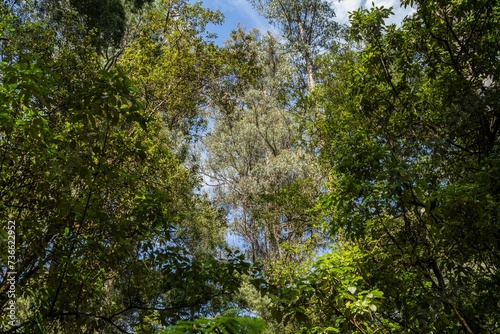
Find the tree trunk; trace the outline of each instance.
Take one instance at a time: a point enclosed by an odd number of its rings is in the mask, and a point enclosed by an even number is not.
[[[298,23],[299,30],[302,46],[301,52],[306,64],[306,70],[308,82],[308,89],[310,92],[313,91],[316,85],[315,74],[314,64],[310,54],[309,49],[310,45],[309,45],[304,27],[303,22]]]

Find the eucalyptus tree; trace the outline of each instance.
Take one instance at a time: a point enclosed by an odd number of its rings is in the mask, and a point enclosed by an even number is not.
[[[296,52],[300,55],[302,67],[305,71],[309,91],[315,90],[316,82],[316,69],[317,71],[316,57],[321,50],[325,50],[339,35],[340,25],[334,21],[335,13],[330,2],[323,0],[294,0],[290,1],[278,0],[251,0],[251,2],[258,11],[267,18],[279,29],[289,44],[292,51]]]
[[[215,194],[218,201],[227,208],[232,219],[231,230],[241,237],[253,261],[264,260],[270,268],[278,269],[281,263],[285,269],[291,262],[303,260],[306,253],[301,251],[316,240],[315,220],[308,214],[319,194],[320,173],[314,157],[299,147],[297,141],[301,135],[295,126],[293,114],[286,109],[289,104],[289,87],[286,80],[291,80],[293,71],[286,53],[274,37],[269,34],[260,38],[256,31],[246,33],[240,28],[226,46],[229,55],[253,59],[252,68],[247,68],[246,61],[226,76],[235,79],[237,88],[231,88],[236,93],[229,111],[225,103],[220,109],[216,104],[214,110],[214,126],[205,140],[208,157],[205,170],[212,180],[216,182]],[[247,79],[250,72],[259,74]]]

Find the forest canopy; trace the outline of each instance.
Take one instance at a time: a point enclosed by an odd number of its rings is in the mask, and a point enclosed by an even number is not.
[[[500,89],[497,78],[500,74],[500,4],[494,1],[401,0],[401,5],[413,10],[399,25],[388,24],[393,9],[373,5],[350,12],[348,25],[336,21],[334,4],[326,0],[251,0],[253,7],[277,29],[273,32],[236,26],[224,45],[216,45],[211,26],[225,23],[223,13],[206,8],[203,3],[184,0],[28,1],[3,1],[0,5],[0,235],[0,333],[445,333],[500,333]]]

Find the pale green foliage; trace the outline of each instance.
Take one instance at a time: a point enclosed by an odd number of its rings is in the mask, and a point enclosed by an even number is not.
[[[298,67],[302,72],[305,78],[306,85],[310,91],[314,89],[316,84],[316,72],[317,68],[315,59],[320,51],[330,46],[338,38],[341,27],[338,23],[333,20],[335,13],[333,9],[332,4],[324,0],[307,0],[303,1],[295,0],[290,1],[278,0],[251,0],[251,2],[258,11],[280,29],[288,43],[289,48],[295,55],[299,65]]]
[[[221,184],[216,191],[219,201],[241,211],[232,224],[235,232],[252,242],[253,256],[260,258],[285,257],[279,245],[288,241],[294,243],[303,238],[305,232],[311,228],[311,221],[305,212],[313,203],[316,193],[316,183],[319,177],[317,167],[310,163],[314,158],[301,150],[293,147],[295,131],[292,126],[292,116],[283,110],[273,107],[272,99],[263,92],[253,90],[246,95],[249,106],[239,120],[231,124],[217,124],[213,132],[207,139],[207,146],[210,151],[210,159],[207,167],[211,170],[213,177]]]
[[[287,97],[279,93],[285,91],[278,80],[289,70],[288,60],[272,37],[260,40],[254,40],[254,50],[261,75],[251,87],[243,87],[244,93],[236,98],[237,104],[230,114],[219,110],[214,113],[215,123],[212,131],[205,141],[209,156],[206,165],[207,172],[218,184],[215,193],[219,202],[231,209],[233,232],[244,239],[253,260],[259,259],[292,261],[301,259],[303,254],[284,250],[287,246],[290,250],[314,236],[314,220],[307,212],[313,205],[319,194],[318,187],[321,177],[314,156],[298,147],[297,142],[301,136],[295,125],[293,115],[285,109]]]
[[[235,297],[235,301],[238,302],[240,307],[244,310],[248,312],[255,312],[260,315],[263,319],[267,321],[271,319],[271,315],[270,313],[272,300],[267,296],[263,296],[259,290],[250,281],[250,277],[246,277],[239,289],[238,293]]]
[[[285,38],[300,52],[310,52],[314,54],[331,43],[338,36],[339,24],[334,21],[335,12],[331,3],[324,0],[293,0],[289,1],[279,0],[250,0],[257,10],[266,17],[281,30]]]

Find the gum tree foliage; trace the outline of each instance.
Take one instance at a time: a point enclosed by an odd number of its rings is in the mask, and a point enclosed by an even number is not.
[[[172,152],[173,145],[162,114],[153,112],[141,101],[142,97],[122,69],[102,70],[102,59],[92,42],[93,34],[86,35],[85,28],[71,21],[51,19],[43,16],[29,1],[14,7],[1,5],[0,122],[0,221],[16,221],[16,306],[19,323],[13,328],[6,323],[8,319],[2,316],[1,331],[32,333],[40,332],[63,333],[75,330],[86,333],[154,332],[178,321],[213,314],[224,307],[224,301],[239,286],[240,276],[248,267],[242,256],[231,252],[218,259],[213,256],[223,242],[224,220],[220,213],[203,197],[192,193],[198,180]],[[2,315],[7,313],[7,252],[1,252],[0,304]],[[2,227],[1,239],[6,237]]]
[[[346,331],[360,333],[494,333],[499,331],[499,228],[499,155],[498,34],[499,10],[497,2],[489,1],[403,1],[405,5],[415,5],[416,12],[398,28],[383,24],[391,10],[380,8],[356,11],[351,16],[353,39],[359,43],[356,48],[341,54],[331,54],[323,59],[328,64],[320,75],[324,82],[318,95],[324,106],[326,119],[320,125],[324,147],[321,158],[330,168],[330,193],[319,205],[333,215],[331,230],[339,240],[358,248],[361,255],[350,269],[335,270],[321,278],[319,286],[307,275],[305,287],[298,286],[281,300],[285,309],[294,313],[308,329],[319,325],[319,332]],[[321,288],[327,280],[340,278],[351,270],[359,278],[354,292],[376,290],[384,293],[358,328],[350,319],[347,328],[337,326],[338,321],[353,310],[353,301],[325,304],[321,312],[329,312],[332,317],[321,319],[301,309],[295,300],[341,297],[341,287]]]
[[[251,2],[260,13],[271,21],[281,32],[289,44],[290,49],[300,55],[301,68],[304,72],[307,79],[306,84],[308,89],[311,91],[316,87],[316,75],[317,65],[315,59],[321,50],[329,46],[338,35],[340,27],[338,23],[333,20],[335,13],[331,5],[328,1],[320,0],[308,0],[304,1],[294,0],[290,1],[278,0],[252,0]]]
[[[300,136],[294,124],[293,115],[286,110],[287,97],[286,80],[291,77],[287,56],[277,41],[270,34],[260,37],[256,31],[246,33],[242,28],[233,33],[233,38],[225,47],[230,54],[248,57],[252,62],[243,62],[242,67],[237,67],[228,79],[234,79],[232,91],[237,92],[232,101],[233,109],[227,112],[226,103],[219,110],[215,105],[214,116],[214,126],[205,141],[208,157],[205,169],[210,178],[217,184],[214,191],[217,201],[227,208],[232,220],[231,231],[242,239],[252,261],[261,260],[277,270],[284,270],[290,263],[304,259],[307,252],[300,251],[316,241],[314,220],[308,213],[318,196],[319,171],[313,157],[296,145],[296,140]],[[258,73],[245,81],[246,73]],[[251,64],[253,68],[248,68],[246,64]]]

